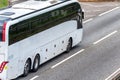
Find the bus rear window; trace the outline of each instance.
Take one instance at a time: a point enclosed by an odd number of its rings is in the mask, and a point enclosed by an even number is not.
[[[0,16],[0,41],[2,41],[2,35],[3,27],[4,23],[10,20],[10,18],[6,17]]]

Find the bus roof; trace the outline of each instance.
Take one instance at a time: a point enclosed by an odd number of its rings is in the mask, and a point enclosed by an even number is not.
[[[11,7],[0,11],[0,16],[3,16],[8,17],[12,19],[15,19],[25,15],[29,14],[33,12],[39,11],[51,6],[52,6],[66,2],[67,1],[57,0],[58,1],[54,0],[55,1],[51,0],[44,1],[34,0],[31,0],[24,2],[17,4],[16,4]],[[68,1],[70,0],[66,0]]]

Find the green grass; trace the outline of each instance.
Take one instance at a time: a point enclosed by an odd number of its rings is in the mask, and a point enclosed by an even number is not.
[[[0,0],[0,8],[4,8],[8,6],[9,4],[8,5],[8,0]]]

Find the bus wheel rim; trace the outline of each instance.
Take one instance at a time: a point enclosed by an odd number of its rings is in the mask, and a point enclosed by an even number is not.
[[[28,60],[25,64],[24,71],[25,75],[29,73],[29,64]]]

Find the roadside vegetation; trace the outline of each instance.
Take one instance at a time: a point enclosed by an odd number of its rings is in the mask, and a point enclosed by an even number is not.
[[[8,5],[8,0],[0,0],[0,8],[4,8],[8,6],[9,4]]]

